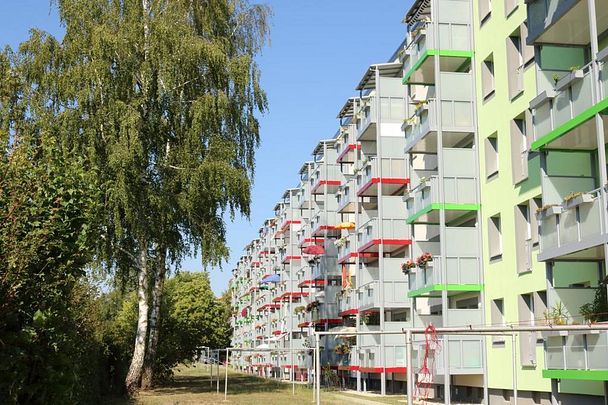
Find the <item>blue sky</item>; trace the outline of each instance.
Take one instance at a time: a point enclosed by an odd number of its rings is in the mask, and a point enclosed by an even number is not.
[[[310,154],[318,140],[334,137],[338,124],[336,114],[347,98],[356,94],[354,89],[368,65],[386,61],[405,36],[405,27],[401,21],[412,0],[275,0],[265,2],[272,7],[274,13],[270,44],[259,58],[263,85],[269,97],[269,112],[261,118],[261,130],[262,144],[258,152],[251,221],[239,218],[228,226],[228,239],[232,256],[223,269],[211,269],[212,288],[219,295],[227,286],[231,268],[241,254],[243,246],[254,238],[263,220],[272,215],[272,209],[285,189],[297,185],[298,171],[303,161],[310,159]],[[50,8],[48,0],[0,0],[0,43],[14,46],[26,39],[30,28],[37,27],[60,36],[62,31],[55,12]],[[201,270],[202,266],[195,257],[184,261],[182,269],[192,271]]]

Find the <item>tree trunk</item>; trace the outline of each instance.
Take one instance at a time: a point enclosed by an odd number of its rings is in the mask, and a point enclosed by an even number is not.
[[[148,345],[141,385],[142,390],[152,388],[154,376],[154,365],[156,358],[157,349],[160,325],[161,321],[160,317],[160,313],[164,283],[166,274],[166,248],[162,246],[157,250],[158,254],[157,268],[155,272],[154,285],[152,292],[152,306],[150,314],[150,319]]]
[[[146,340],[148,332],[148,325],[149,305],[148,298],[149,294],[148,271],[148,256],[147,243],[141,241],[140,246],[140,266],[138,278],[138,323],[132,359],[125,382],[127,391],[132,394],[138,390],[144,362],[146,349]]]

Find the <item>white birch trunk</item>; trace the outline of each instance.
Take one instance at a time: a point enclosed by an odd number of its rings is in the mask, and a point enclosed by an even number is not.
[[[146,340],[148,332],[148,325],[149,305],[148,298],[149,294],[148,279],[148,263],[147,258],[148,254],[147,249],[147,244],[142,242],[140,245],[140,266],[138,278],[138,321],[133,353],[132,359],[127,376],[125,380],[125,384],[128,392],[133,393],[139,389],[139,384],[141,377],[145,358],[146,348]]]
[[[160,313],[164,283],[166,274],[166,250],[163,246],[158,249],[158,260],[154,280],[154,287],[152,291],[152,306],[150,314],[150,318],[148,342],[148,348],[146,356],[141,385],[141,389],[148,389],[153,386],[154,372],[154,363],[156,359],[160,325]]]

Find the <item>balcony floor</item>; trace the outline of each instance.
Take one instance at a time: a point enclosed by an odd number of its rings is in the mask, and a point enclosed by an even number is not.
[[[463,64],[467,63],[473,56],[473,51],[443,50],[427,49],[407,72],[402,80],[402,84],[431,84],[435,82],[435,71],[434,62],[432,56],[438,55],[441,59],[440,64],[442,71],[457,71]]]
[[[407,293],[408,298],[425,297],[440,297],[443,291],[447,291],[448,296],[453,296],[465,292],[479,292],[483,290],[483,284],[434,284],[426,287],[415,290],[412,290]]]
[[[543,378],[577,380],[608,381],[608,370],[577,370],[571,369],[567,370],[551,369],[543,369],[542,372]]]
[[[447,223],[460,219],[464,216],[476,211],[480,210],[480,204],[468,204],[438,203],[432,203],[421,210],[409,216],[405,221],[409,224],[415,223],[426,224],[439,224],[439,210],[445,210],[446,222]]]

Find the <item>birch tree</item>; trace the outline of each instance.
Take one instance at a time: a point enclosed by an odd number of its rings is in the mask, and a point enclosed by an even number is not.
[[[224,218],[241,214],[248,217],[255,151],[259,143],[258,115],[267,109],[266,96],[260,84],[260,74],[255,58],[267,40],[269,10],[263,6],[250,4],[245,0],[55,0],[66,35],[61,43],[47,34],[35,33],[19,50],[31,71],[30,84],[45,101],[39,104],[48,107],[49,124],[61,129],[61,142],[69,148],[78,150],[91,167],[95,167],[102,195],[101,232],[97,241],[97,259],[121,277],[135,268],[137,273],[138,323],[131,365],[125,383],[130,392],[137,390],[142,382],[146,388],[154,382],[154,358],[156,350],[163,284],[168,267],[177,265],[189,253],[199,253],[205,266],[219,266],[228,256]]]

